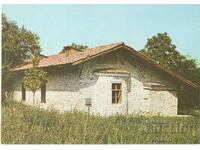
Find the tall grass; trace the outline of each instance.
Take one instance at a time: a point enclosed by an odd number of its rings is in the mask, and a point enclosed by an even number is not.
[[[113,116],[109,117],[89,116],[85,113],[79,112],[67,112],[61,114],[55,111],[47,111],[33,107],[25,106],[20,103],[14,102],[4,102],[2,106],[2,134],[1,142],[5,144],[22,144],[26,143],[31,144],[105,144],[109,143],[113,144],[156,143],[200,143],[200,136],[199,117],[195,116],[195,117],[154,117],[130,116],[132,115],[124,116]],[[164,130],[164,128],[160,129],[159,126],[164,124],[176,129],[168,128]]]

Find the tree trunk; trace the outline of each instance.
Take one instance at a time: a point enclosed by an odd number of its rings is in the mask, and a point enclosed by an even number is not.
[[[199,87],[198,94],[199,96],[198,107],[200,110],[200,84],[199,82]]]
[[[33,92],[33,104],[35,107],[35,92]]]
[[[1,98],[2,102],[5,101],[5,91],[6,90],[2,89],[2,100]]]

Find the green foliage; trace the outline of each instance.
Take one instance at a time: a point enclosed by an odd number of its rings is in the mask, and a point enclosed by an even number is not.
[[[12,76],[13,75],[9,70],[13,67],[19,64],[24,60],[31,57],[31,53],[33,53],[35,51],[40,51],[39,40],[39,36],[34,33],[25,29],[24,27],[20,27],[13,21],[9,21],[5,15],[6,14],[2,14],[2,73],[3,89],[5,89],[8,82]]]
[[[191,110],[191,112],[190,112],[192,115],[200,118],[200,111],[197,107],[196,109]]]
[[[192,57],[182,55],[181,53],[176,50],[176,46],[173,44],[171,39],[166,32],[164,33],[159,33],[155,36],[147,40],[147,43],[144,48],[144,49],[140,51],[160,64],[171,70],[172,70],[193,81],[195,82],[199,82],[200,80],[200,68],[198,65],[198,60],[191,58]]]
[[[73,43],[70,45],[68,46],[73,49],[74,48],[75,49],[82,50],[87,48],[89,47],[85,45],[81,45]],[[65,49],[64,49],[59,53],[64,53],[65,51]]]
[[[40,69],[30,69],[26,71],[25,72],[24,83],[25,87],[29,89],[34,92],[41,87],[42,82],[45,81],[45,77],[47,76],[47,73],[44,71]]]
[[[85,45],[81,45],[73,43],[70,45],[72,48],[78,49],[82,50],[80,49],[85,49],[89,47]]]
[[[71,112],[66,112],[61,114],[56,111],[51,110],[47,111],[33,107],[25,106],[20,103],[10,101],[9,103],[3,104],[2,113],[2,143],[7,144],[77,144],[137,144],[145,144],[156,143],[160,144],[165,143],[173,144],[200,143],[200,134],[199,117],[151,117],[133,116],[129,115],[125,116],[112,116],[108,117],[92,116],[88,116],[87,113],[79,112],[75,111]],[[174,128],[160,130],[160,125],[164,125],[171,126]],[[175,125],[179,125],[179,128]]]
[[[39,58],[38,53],[34,53],[34,55],[32,59],[32,61],[33,67],[26,71],[25,70],[24,82],[25,87],[29,89],[33,92],[33,102],[35,101],[34,99],[35,97],[34,98],[35,94],[35,91],[40,88],[43,82],[45,82],[45,79],[47,75],[47,72],[44,71],[38,68],[37,68],[39,64]]]

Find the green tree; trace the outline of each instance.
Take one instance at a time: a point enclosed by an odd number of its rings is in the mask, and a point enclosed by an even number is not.
[[[20,27],[13,21],[9,21],[4,13],[3,15],[2,13],[2,93],[3,96],[8,86],[8,81],[12,78],[13,74],[8,71],[13,67],[21,63],[26,59],[31,58],[31,54],[35,51],[40,51],[39,41],[39,37],[34,33],[25,29],[24,27]]]
[[[88,46],[84,45],[83,45],[72,43],[73,44],[69,45],[70,48],[79,49],[77,50],[82,50],[88,48]],[[65,51],[65,49],[64,49],[59,53],[64,53]]]
[[[29,89],[33,92],[33,103],[35,106],[35,94],[36,90],[40,88],[43,82],[45,82],[45,79],[47,75],[47,72],[44,71],[38,68],[39,62],[39,57],[38,53],[35,52],[33,57],[32,60],[33,67],[26,71],[25,70],[24,83],[25,87]]]
[[[165,32],[166,33],[159,33],[155,36],[147,40],[147,42],[143,50],[141,50],[142,53],[156,61],[158,63],[173,71],[174,71],[191,80],[194,82],[199,82],[200,76],[200,69],[198,65],[198,61],[196,59],[190,58],[192,57],[182,55],[179,51],[176,50],[176,47],[173,43],[172,45],[172,41],[169,35]]]
[[[89,47],[85,45],[83,45],[72,43],[70,46],[73,48],[83,50],[81,49],[85,49]]]

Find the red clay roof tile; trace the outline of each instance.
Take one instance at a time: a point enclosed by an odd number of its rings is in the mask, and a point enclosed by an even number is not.
[[[55,55],[49,56],[40,60],[38,68],[39,67],[44,67],[55,66],[60,65],[73,63],[80,60],[87,58],[108,50],[114,48],[123,44],[122,41],[121,43],[117,43],[106,45],[101,46],[92,48],[88,48],[86,49],[82,52],[78,52],[72,55],[68,56],[67,57],[65,53],[63,53]],[[12,71],[23,70],[28,69],[32,67],[32,65],[31,63],[25,64],[24,65],[22,64],[17,66],[10,71]]]
[[[84,49],[84,51],[75,53],[71,55],[67,56],[66,53],[63,53],[55,55],[49,56],[40,60],[39,65],[40,68],[45,67],[55,66],[67,64],[77,64],[87,60],[88,58],[92,58],[97,56],[106,52],[111,52],[108,50],[113,50],[123,47],[130,51],[131,51],[132,54],[140,58],[146,62],[152,65],[168,74],[176,79],[177,79],[193,87],[197,87],[197,85],[181,76],[176,73],[169,70],[158,64],[153,60],[149,58],[141,53],[126,45],[122,42],[118,43],[117,43],[105,45],[97,47]],[[10,70],[12,71],[16,71],[28,69],[32,67],[32,64],[30,63],[24,63],[26,64],[21,64]]]

